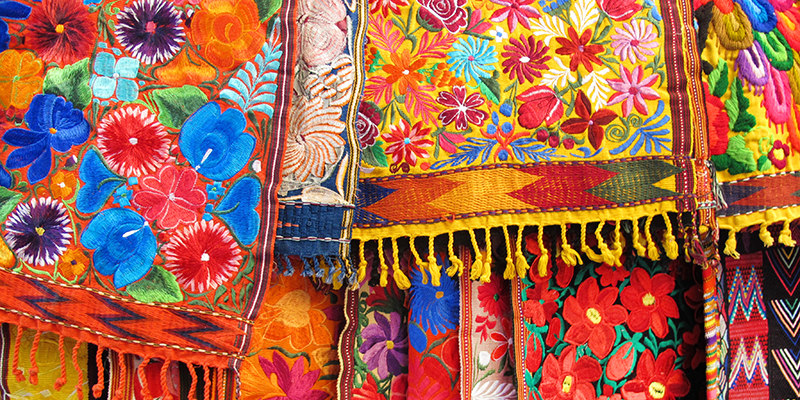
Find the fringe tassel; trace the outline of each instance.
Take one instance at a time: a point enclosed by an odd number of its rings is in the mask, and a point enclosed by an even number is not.
[[[120,379],[117,385],[117,388],[114,393],[113,400],[124,400],[125,388],[127,381],[127,363],[125,359],[125,355],[117,352],[117,359]]]
[[[794,247],[797,243],[792,238],[792,233],[790,227],[791,221],[788,220],[784,221],[782,230],[780,232],[778,242],[786,246],[790,247]]]
[[[365,256],[365,243],[362,239],[359,243],[359,249],[358,247],[359,255],[359,263],[357,271],[357,278],[358,282],[362,282],[365,278],[367,263]]]
[[[600,249],[600,254],[602,258],[604,263],[608,265],[614,265],[616,259],[606,243],[602,235],[602,229],[606,223],[602,220],[598,225],[598,226],[595,232],[595,236],[597,240],[599,249]]]
[[[561,233],[562,247],[561,256],[564,263],[570,266],[575,266],[583,263],[581,258],[578,252],[572,248],[567,239],[567,228],[565,222],[560,225],[561,229]]]
[[[317,278],[321,278],[324,276],[325,272],[321,267],[320,269],[320,262],[319,257],[315,257],[311,260],[313,260],[313,264],[312,264],[314,271],[314,276]]]
[[[490,228],[485,228],[485,237],[486,249],[487,253],[485,258],[483,261],[483,270],[480,278],[481,282],[485,283],[489,283],[491,279],[492,252],[491,237],[490,232]]]
[[[72,361],[73,367],[77,372],[77,382],[75,388],[76,394],[78,399],[83,399],[83,372],[80,364],[78,360],[78,353],[80,349],[82,343],[79,339],[75,345],[72,352]],[[152,400],[150,399],[143,399],[146,400]]]
[[[92,393],[94,398],[99,399],[102,395],[104,387],[104,370],[103,359],[102,355],[105,349],[99,345],[95,356],[95,360],[97,367],[97,382],[92,388]]]
[[[441,285],[441,268],[438,263],[435,256],[435,238],[432,234],[428,238],[428,252],[427,261],[428,271],[430,272],[431,276],[432,285],[437,286],[437,287]],[[462,265],[461,269],[463,269],[463,263]],[[460,263],[460,260],[457,261]]]
[[[505,257],[506,264],[506,268],[504,272],[504,278],[509,280],[513,279],[516,273],[516,268],[514,263],[514,259],[512,255],[511,243],[509,235],[507,226],[502,226],[502,229],[506,246],[506,259]]]
[[[211,400],[211,383],[210,370],[208,366],[204,364],[203,368],[204,376],[204,395],[203,399],[206,400]]]
[[[301,271],[301,276],[306,277],[310,277],[314,276],[314,272],[307,258],[305,257],[301,257],[301,261],[303,262],[304,267],[302,273]]]
[[[12,359],[12,371],[15,377],[18,382],[24,382],[25,378],[23,371],[19,367],[19,361],[21,341],[21,337],[24,332],[24,327],[17,325],[17,333],[15,338],[13,354]]]
[[[427,267],[426,263],[423,262],[418,252],[416,247],[415,242],[416,237],[409,237],[409,244],[410,250],[414,259],[414,262],[419,266],[422,277],[422,283],[427,285],[428,278],[425,270]]]
[[[397,240],[393,238],[391,241],[392,246],[393,266],[393,276],[396,284],[400,290],[406,290],[410,288],[411,284],[408,278],[405,274],[400,267],[400,258],[398,245]]]
[[[142,391],[143,400],[152,400],[153,398],[149,390],[148,382],[146,378],[145,371],[146,366],[149,364],[150,358],[145,357],[139,365],[138,370],[138,375],[142,388],[141,393]]]
[[[759,237],[762,241],[764,243],[765,247],[770,247],[774,244],[774,240],[771,235],[771,234],[768,229],[767,229],[770,224],[765,222],[765,223],[761,225],[759,232]]]
[[[384,255],[383,240],[378,238],[377,243],[377,256],[379,260],[380,270],[380,286],[385,288],[388,284],[388,266],[385,259]]]
[[[165,359],[162,366],[160,373],[160,379],[162,387],[162,400],[172,400],[173,397],[168,388],[168,384],[167,379],[168,372],[171,362],[169,359]]]
[[[725,243],[724,251],[723,252],[727,255],[732,257],[736,259],[740,259],[740,254],[736,250],[737,246],[736,237],[736,232],[738,231],[733,230],[729,230],[728,237]]]
[[[451,277],[458,273],[460,277],[463,272],[464,266],[463,262],[456,256],[454,246],[454,236],[452,232],[448,232],[448,258],[450,262],[450,267],[446,270],[446,274]],[[432,248],[433,244],[432,240],[428,246]]]
[[[30,355],[30,359],[31,367],[29,373],[29,382],[33,385],[38,385],[38,375],[39,371],[38,364],[36,359],[36,355],[38,351],[39,344],[41,336],[41,332],[37,330],[34,336],[31,349]]]
[[[191,382],[188,395],[188,400],[197,400],[196,393],[198,381],[197,373],[193,364],[187,362],[187,367],[189,371],[191,379]]]
[[[624,246],[622,242],[621,227],[621,221],[616,221],[614,231],[614,239],[613,246],[611,252],[614,257],[614,266],[621,267],[622,265],[621,259],[623,251]]]
[[[642,243],[646,243],[646,240],[644,240],[640,231],[639,224],[639,220],[637,219],[632,221],[633,225],[632,236],[632,244],[634,249],[639,257],[645,257],[647,253],[647,249],[645,247]]]
[[[66,384],[67,377],[66,366],[66,359],[64,345],[64,339],[63,335],[59,335],[58,344],[59,355],[60,367],[60,375],[54,383],[54,387],[56,391],[60,391],[62,387]]]
[[[581,227],[581,251],[591,260],[598,263],[604,263],[604,258],[602,255],[595,253],[593,249],[590,248],[586,242],[587,232],[587,224],[582,222]]]
[[[469,230],[469,233],[474,252],[475,252],[475,259],[471,267],[470,272],[470,280],[476,280],[480,278],[482,274],[483,270],[483,257],[478,246],[476,238],[473,230]]]
[[[295,270],[290,258],[288,255],[284,255],[283,259],[284,259],[285,268],[283,272],[284,277],[285,276],[290,276],[294,274]]]
[[[524,227],[519,227],[516,237],[515,250],[515,263],[517,274],[520,278],[524,278],[526,276],[530,266],[524,256],[522,249],[522,243]]]
[[[645,223],[645,235],[647,243],[647,257],[651,260],[655,261],[660,259],[660,253],[652,237],[651,231],[650,229],[653,218],[652,216],[648,216]]]
[[[224,400],[224,387],[223,380],[224,374],[222,369],[217,369],[215,370],[216,378],[216,382],[217,400]],[[164,400],[169,400],[167,399],[161,399]]]
[[[540,254],[539,259],[537,265],[537,271],[540,277],[544,277],[548,275],[549,257],[549,253],[544,243],[543,236],[544,230],[544,226],[537,227],[538,243]]]
[[[678,245],[676,241],[676,238],[673,234],[672,222],[671,221],[668,214],[665,212],[661,214],[666,226],[666,231],[663,237],[663,244],[667,257],[673,260],[677,259],[678,255]]]

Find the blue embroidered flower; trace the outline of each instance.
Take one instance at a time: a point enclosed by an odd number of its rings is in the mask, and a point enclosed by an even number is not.
[[[156,255],[156,239],[150,227],[142,216],[130,209],[118,208],[114,208],[103,211],[90,221],[80,239],[82,244],[87,248],[95,250],[92,258],[94,266],[98,273],[104,276],[113,275],[113,284],[118,289],[126,286],[144,277],[150,270]]]
[[[110,53],[102,52],[97,54],[93,68],[95,73],[92,77],[91,84],[94,96],[98,98],[107,99],[111,98],[116,92],[116,98],[121,101],[135,101],[138,97],[139,89],[135,79],[137,76],[139,68],[139,61],[133,58],[127,57],[123,57],[118,60]]]
[[[2,19],[23,20],[28,18],[31,12],[31,8],[28,6],[19,2],[10,0],[6,1],[0,0],[0,52],[7,50],[10,39],[8,32],[8,24]]]
[[[11,169],[19,169],[30,165],[27,174],[29,183],[38,182],[48,175],[51,169],[52,161],[51,148],[62,153],[69,151],[72,146],[84,143],[89,137],[90,127],[83,114],[80,110],[74,109],[72,103],[57,95],[48,94],[44,95],[35,95],[25,116],[28,129],[14,128],[7,130],[1,139],[10,145],[20,147],[9,154],[5,167]]]
[[[450,71],[454,71],[456,77],[464,76],[469,84],[473,79],[477,82],[480,82],[480,77],[487,78],[491,77],[490,71],[495,69],[494,64],[498,62],[497,55],[494,46],[490,46],[488,41],[483,39],[479,39],[469,36],[467,40],[461,39],[453,45],[454,50],[448,53],[449,58],[447,62],[451,64]]]
[[[254,137],[243,131],[246,127],[246,121],[242,112],[237,109],[228,109],[222,114],[218,103],[210,102],[203,106],[187,119],[181,129],[179,140],[179,146],[184,156],[199,174],[216,181],[223,181],[231,178],[244,167],[254,151],[256,141]]]
[[[411,313],[410,318],[417,323],[426,331],[430,331],[436,335],[455,328],[458,324],[459,314],[459,290],[457,281],[446,274],[442,274],[441,285],[437,287],[433,285],[431,279],[423,285],[421,272],[415,269],[411,271],[410,306]],[[449,267],[449,260],[438,254],[436,254],[437,263],[445,270]]]
[[[215,200],[221,196],[225,194],[225,189],[220,182],[215,181],[213,185],[209,184],[206,185],[206,189],[208,196],[209,200]]]
[[[132,196],[133,192],[126,186],[121,186],[115,190],[114,195],[114,203],[118,204],[122,207],[130,206],[130,200]]]

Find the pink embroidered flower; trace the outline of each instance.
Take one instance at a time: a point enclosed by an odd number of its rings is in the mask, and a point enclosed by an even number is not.
[[[396,15],[400,13],[398,6],[407,6],[408,4],[406,0],[369,0],[370,10],[370,14],[376,14],[380,11],[384,17],[388,17],[390,15]]]
[[[142,209],[145,218],[149,221],[157,220],[158,227],[162,229],[173,229],[180,223],[192,223],[196,221],[198,213],[206,201],[205,191],[196,187],[197,173],[194,169],[184,169],[180,171],[174,166],[170,165],[161,169],[158,173],[158,177],[147,176],[142,179],[140,185],[143,189],[134,194],[133,203]]]
[[[466,130],[468,126],[468,122],[475,125],[482,126],[488,115],[486,111],[476,109],[486,103],[479,93],[473,93],[467,96],[465,86],[453,86],[453,93],[447,92],[440,92],[436,100],[438,103],[450,108],[443,111],[439,114],[439,119],[445,126],[455,122],[455,128],[460,131]]]
[[[225,227],[214,221],[208,222],[203,220],[185,228],[170,238],[163,250],[166,257],[165,268],[176,276],[177,281],[180,286],[193,293],[202,293],[216,288],[229,279],[238,269],[242,261],[239,246]]]
[[[507,20],[510,31],[514,31],[518,22],[526,28],[531,29],[528,18],[540,18],[541,16],[537,10],[530,5],[534,3],[534,0],[492,0],[492,2],[504,6],[495,11],[490,18],[494,22],[500,22]]]
[[[464,8],[468,0],[417,0],[420,6],[419,17],[436,29],[446,28],[450,33],[456,33],[467,25],[467,12]]]
[[[654,74],[644,77],[644,72],[642,66],[640,65],[631,71],[623,66],[620,75],[621,79],[609,79],[608,82],[611,88],[617,91],[609,98],[608,105],[612,105],[624,102],[622,109],[624,117],[627,117],[631,112],[634,106],[639,114],[646,116],[650,113],[645,100],[655,100],[660,98],[659,94],[652,88],[656,81],[659,75]]]
[[[654,42],[656,35],[653,31],[653,25],[643,20],[636,20],[631,23],[623,22],[623,28],[617,27],[615,29],[616,34],[611,36],[612,41],[611,45],[616,56],[620,56],[622,61],[630,60],[631,63],[635,63],[640,60],[644,61],[648,55],[653,57],[654,53],[651,49],[658,47],[658,43]]]
[[[435,144],[430,140],[426,138],[430,131],[430,128],[423,128],[423,122],[418,122],[411,127],[404,119],[400,119],[399,125],[390,127],[390,132],[382,134],[388,145],[385,150],[386,154],[392,156],[393,164],[406,163],[412,166],[416,166],[418,158],[429,158],[429,153],[425,149]]]
[[[103,118],[97,126],[97,138],[98,148],[113,171],[123,176],[139,176],[156,172],[168,156],[170,142],[165,129],[156,119],[155,115],[145,108],[133,106],[119,109]]]

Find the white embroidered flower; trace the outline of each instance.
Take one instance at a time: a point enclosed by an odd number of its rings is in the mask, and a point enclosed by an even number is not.
[[[481,351],[479,354],[478,359],[478,363],[479,369],[483,370],[487,368],[491,359],[491,356],[489,352],[485,351]]]
[[[489,36],[493,37],[496,42],[501,42],[509,37],[508,35],[501,26],[496,26],[495,28],[488,31]]]

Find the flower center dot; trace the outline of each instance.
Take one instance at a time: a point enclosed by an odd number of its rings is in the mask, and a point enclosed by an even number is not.
[[[138,139],[134,137],[133,137],[129,139],[129,143],[132,145],[136,145],[138,143]]]
[[[57,133],[57,129],[55,128],[50,128],[49,131],[51,134],[55,134]]]
[[[636,95],[638,93],[638,89],[634,87],[632,87],[627,91],[632,95]]]
[[[64,182],[60,182],[56,185],[61,188],[67,187],[66,186]]]
[[[55,32],[59,34],[63,33],[63,32],[65,28],[63,24],[58,24],[55,28]]]
[[[602,317],[597,309],[593,308],[590,308],[586,310],[586,316],[592,323],[596,325],[598,324],[602,321]]]
[[[652,306],[655,302],[655,298],[652,294],[648,292],[642,297],[642,301],[643,305],[648,306]]]
[[[151,34],[155,32],[156,26],[156,24],[152,21],[148,21],[146,24],[145,28],[146,32],[151,33]]]
[[[406,69],[406,71],[405,69],[402,73],[403,75],[407,75],[411,72],[410,71]]]
[[[44,228],[40,227],[36,227],[35,229],[36,233],[40,236],[43,236],[45,232]]]
[[[403,143],[407,145],[411,143],[411,142],[410,138],[406,138],[402,141],[405,142]]]
[[[168,199],[171,201],[175,201],[176,199],[175,195],[172,193],[171,193],[168,195]]]
[[[653,382],[649,385],[648,389],[650,396],[655,399],[661,399],[665,397],[666,388],[665,385],[660,382]]]
[[[524,56],[519,59],[519,61],[522,63],[528,63],[530,60],[530,58],[526,56]]]
[[[468,56],[468,60],[470,61],[474,61],[475,60],[474,56],[470,56],[472,55]]]
[[[590,126],[594,125],[594,121],[590,120],[589,122],[588,120],[588,125]]]
[[[584,45],[579,45],[578,47],[578,51],[580,52],[584,52]]]
[[[570,393],[573,382],[573,378],[571,375],[567,375],[562,382],[562,392],[567,394]]]
[[[387,339],[386,344],[387,349],[392,350],[395,346],[394,342],[392,340],[388,340]]]
[[[637,40],[635,39],[630,41],[630,45],[635,47],[636,45],[637,47],[640,42]]]
[[[437,299],[441,299],[443,296],[444,295],[443,291],[437,291],[435,295],[435,296]]]
[[[200,256],[201,261],[209,261],[210,259],[210,255],[209,257],[208,253],[204,252],[203,254],[202,252],[201,258]]]

